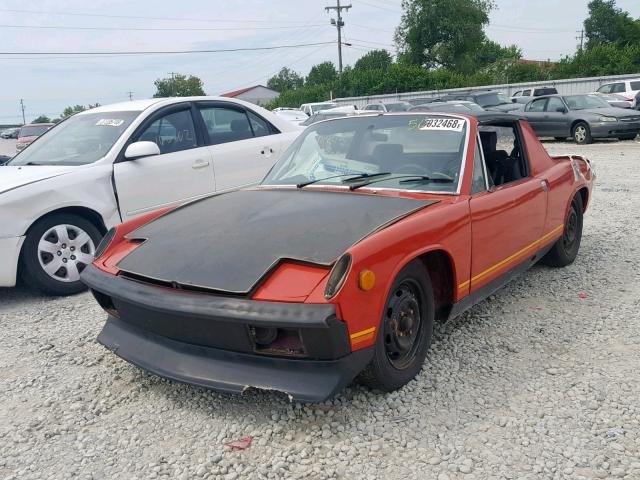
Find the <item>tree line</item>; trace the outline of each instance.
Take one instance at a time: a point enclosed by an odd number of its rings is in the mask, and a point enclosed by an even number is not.
[[[438,90],[496,84],[622,74],[640,72],[640,19],[635,19],[616,6],[615,0],[591,0],[588,5],[589,14],[584,23],[586,43],[583,49],[556,62],[522,63],[522,52],[516,45],[504,46],[488,39],[484,31],[489,22],[489,14],[495,6],[492,0],[402,0],[403,16],[395,34],[395,41],[398,52],[396,59],[386,50],[374,50],[361,57],[353,66],[346,67],[340,76],[332,62],[326,62],[313,66],[306,78],[286,67],[268,81],[268,86],[282,94],[267,107],[296,107],[303,103],[321,101],[337,97],[363,96],[426,90]]]

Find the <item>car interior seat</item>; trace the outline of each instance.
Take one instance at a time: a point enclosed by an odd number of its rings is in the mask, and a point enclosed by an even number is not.
[[[375,146],[373,150],[369,162],[379,166],[381,172],[392,172],[396,169],[402,166],[404,150],[401,144],[382,143]]]

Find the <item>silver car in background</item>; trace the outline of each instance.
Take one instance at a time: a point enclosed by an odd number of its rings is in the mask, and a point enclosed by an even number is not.
[[[554,137],[559,140],[571,137],[579,144],[591,143],[594,138],[617,138],[621,140],[630,140],[635,138],[640,131],[640,112],[633,110],[613,107],[606,101],[594,94],[584,94],[580,95],[555,95],[540,97],[528,103],[521,113],[528,121],[538,136],[543,137]]]

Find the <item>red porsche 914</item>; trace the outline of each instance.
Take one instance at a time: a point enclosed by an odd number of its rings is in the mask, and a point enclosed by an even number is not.
[[[510,114],[480,113],[475,116],[409,112],[350,117],[320,122],[306,129],[284,154],[260,185],[210,196],[185,205],[158,210],[111,229],[97,249],[95,261],[82,272],[82,279],[109,316],[97,340],[124,360],[163,377],[226,392],[241,392],[250,387],[281,391],[298,401],[322,401],[358,377],[366,384],[383,391],[398,389],[414,378],[420,370],[430,346],[434,322],[449,320],[490,295],[519,273],[539,261],[559,267],[573,263],[580,247],[584,213],[590,201],[595,175],[588,160],[579,156],[550,157],[526,121]]]

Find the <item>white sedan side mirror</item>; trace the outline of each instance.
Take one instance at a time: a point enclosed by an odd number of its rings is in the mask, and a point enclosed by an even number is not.
[[[126,149],[124,154],[125,158],[133,160],[134,159],[145,157],[149,156],[160,155],[160,150],[158,146],[155,142],[147,141],[139,141],[131,144]]]

